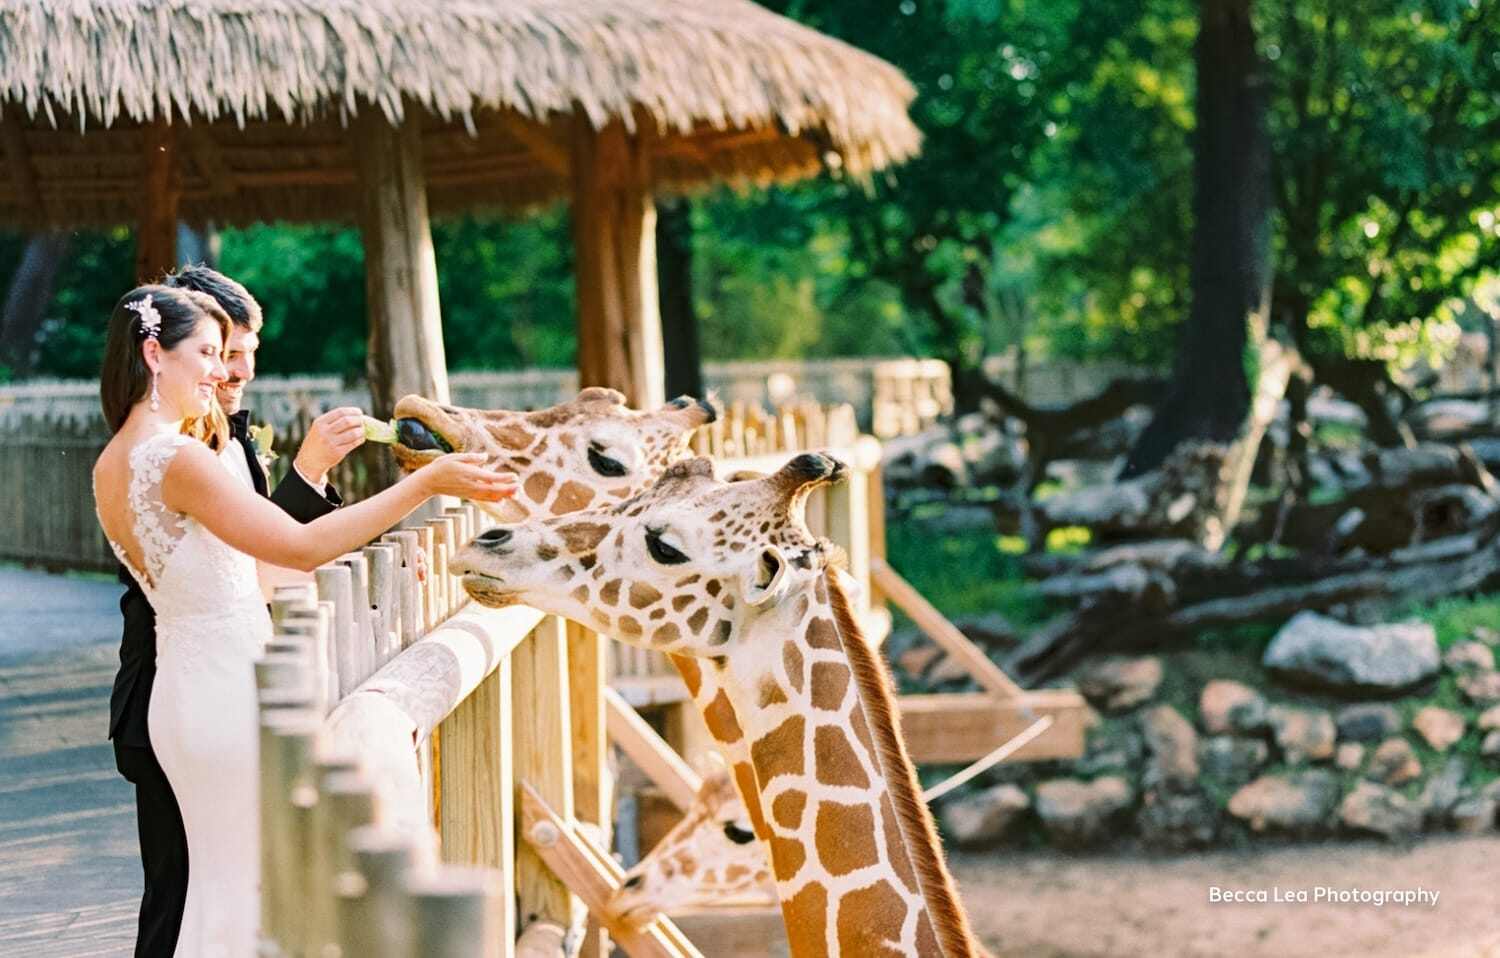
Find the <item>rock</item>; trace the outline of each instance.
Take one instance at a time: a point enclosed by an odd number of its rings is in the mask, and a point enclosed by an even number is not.
[[[1215,736],[1204,741],[1200,751],[1200,766],[1202,771],[1236,788],[1250,781],[1266,763],[1269,757],[1269,747],[1265,742],[1255,739]]]
[[[1158,705],[1145,712],[1141,719],[1142,734],[1151,758],[1145,777],[1146,787],[1182,791],[1192,786],[1198,778],[1197,735],[1191,724],[1170,705]]]
[[[1487,733],[1481,745],[1481,755],[1486,758],[1500,758],[1500,728]]]
[[[897,657],[897,663],[906,674],[914,678],[921,678],[934,661],[943,655],[942,649],[930,643],[921,643],[908,648]]]
[[[1439,655],[1433,626],[1421,622],[1403,623],[1361,627],[1351,626],[1306,610],[1293,617],[1277,634],[1264,653],[1263,665],[1286,678],[1343,693],[1366,691],[1393,693],[1406,690],[1432,677],[1439,669]]]
[[[1003,614],[991,612],[983,615],[955,620],[955,626],[969,639],[983,646],[1006,647],[1015,645],[1020,640],[1020,634],[1012,623]]]
[[[1116,817],[1131,806],[1134,798],[1130,785],[1120,776],[1108,776],[1088,782],[1071,779],[1054,779],[1042,783],[1036,788],[1035,808],[1048,833],[1060,847],[1079,848],[1088,846],[1110,837]]]
[[[1476,727],[1482,731],[1488,731],[1500,729],[1500,704],[1489,708],[1480,715],[1476,723]]]
[[[1339,739],[1354,742],[1378,742],[1398,733],[1402,726],[1400,714],[1393,705],[1370,703],[1346,706],[1337,713],[1336,721]]]
[[[1106,772],[1137,769],[1142,763],[1145,753],[1145,744],[1136,722],[1123,720],[1115,720],[1108,722],[1102,722],[1088,734],[1085,755],[1075,763],[1074,769],[1077,774],[1087,777],[1096,777]]]
[[[1338,768],[1348,771],[1356,771],[1362,765],[1365,753],[1365,746],[1361,744],[1352,742],[1346,742],[1338,745],[1335,755],[1335,763]]]
[[[1175,851],[1209,847],[1217,835],[1221,812],[1209,797],[1199,790],[1189,792],[1150,791],[1145,795],[1142,808],[1136,818],[1138,830],[1144,842],[1153,848]]]
[[[1339,820],[1347,827],[1356,831],[1376,834],[1388,839],[1410,838],[1422,830],[1423,812],[1419,804],[1388,787],[1368,781],[1360,781],[1339,806]]]
[[[971,674],[961,661],[952,656],[944,656],[930,671],[926,677],[927,681],[935,685],[951,682],[961,681],[972,678]]]
[[[1449,670],[1457,672],[1480,671],[1495,671],[1494,651],[1487,645],[1474,639],[1455,643],[1443,654],[1443,663]]]
[[[1473,703],[1484,706],[1500,703],[1500,672],[1490,670],[1458,676],[1457,684],[1461,692]]]
[[[969,476],[967,464],[962,451],[958,445],[950,441],[936,443],[928,447],[918,459],[916,469],[918,482],[923,485],[945,488],[953,488],[967,484]]]
[[[1445,751],[1454,745],[1464,734],[1465,722],[1463,716],[1455,712],[1435,706],[1428,706],[1421,709],[1414,718],[1412,723],[1413,727],[1432,748],[1440,752]]]
[[[999,840],[1030,806],[1030,801],[1023,790],[1013,784],[1000,784],[968,796],[947,802],[941,807],[940,816],[944,833],[960,846],[982,845]]]
[[[1463,785],[1467,770],[1465,761],[1458,757],[1451,757],[1441,771],[1428,780],[1421,795],[1420,802],[1428,822],[1434,824],[1447,824],[1450,820],[1450,813],[1463,796]]]
[[[1500,643],[1500,630],[1484,626],[1477,626],[1472,630],[1471,634],[1474,639],[1489,646],[1495,646]]]
[[[1268,715],[1276,743],[1284,754],[1288,763],[1294,765],[1333,758],[1336,738],[1336,728],[1330,715],[1325,710],[1297,708],[1277,705],[1269,708]]]
[[[1481,834],[1495,827],[1496,821],[1497,802],[1494,797],[1480,793],[1465,796],[1451,809],[1450,816],[1454,829],[1460,833],[1470,835]]]
[[[1409,743],[1404,738],[1390,738],[1381,744],[1376,750],[1366,771],[1366,777],[1390,786],[1397,786],[1419,778],[1423,771],[1420,761]]]
[[[1266,703],[1260,693],[1239,682],[1228,680],[1213,680],[1205,685],[1200,695],[1199,710],[1204,731],[1211,735],[1216,735],[1234,732],[1249,733],[1264,727],[1266,723]]]
[[[1111,656],[1086,665],[1077,676],[1077,685],[1081,694],[1105,711],[1120,711],[1131,708],[1151,699],[1162,681],[1163,671],[1160,660],[1155,657],[1131,657]]]
[[[1230,799],[1228,807],[1230,814],[1245,821],[1254,831],[1277,830],[1304,833],[1316,832],[1325,826],[1339,799],[1339,784],[1335,775],[1324,769],[1307,769],[1288,773],[1264,775],[1239,789]]]

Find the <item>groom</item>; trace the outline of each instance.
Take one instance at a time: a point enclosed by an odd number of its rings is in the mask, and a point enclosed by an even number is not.
[[[135,786],[140,846],[145,880],[135,954],[140,958],[173,955],[184,910],[189,868],[185,831],[176,799],[151,747],[146,721],[156,669],[155,614],[134,579],[121,567],[119,577],[127,589],[120,602],[124,620],[119,669],[111,695],[109,732],[120,773]],[[230,460],[232,469],[243,465],[258,494],[268,495],[268,480],[247,431],[249,412],[240,409],[245,384],[254,378],[254,359],[262,323],[261,307],[241,284],[206,266],[189,266],[162,279],[163,285],[202,292],[217,300],[234,323],[224,350],[228,379],[218,386],[217,399],[229,419],[232,438],[244,455]],[[314,420],[289,472],[269,498],[287,513],[305,524],[341,505],[339,494],[327,482],[327,472],[364,440],[359,409],[340,407]]]

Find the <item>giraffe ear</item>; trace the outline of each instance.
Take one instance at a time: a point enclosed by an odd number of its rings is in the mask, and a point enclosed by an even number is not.
[[[758,560],[743,575],[742,594],[746,602],[753,606],[762,605],[775,596],[784,578],[787,564],[780,548],[774,545],[768,545],[761,552]]]

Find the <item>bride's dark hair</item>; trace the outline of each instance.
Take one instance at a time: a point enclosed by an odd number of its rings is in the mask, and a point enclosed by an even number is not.
[[[148,337],[147,321],[160,323],[148,334],[159,341],[162,350],[171,351],[192,334],[204,319],[213,321],[226,339],[231,325],[228,316],[213,298],[201,293],[149,284],[135,288],[122,297],[111,312],[100,378],[100,395],[103,414],[111,433],[117,432],[124,424],[132,407],[147,396],[153,376],[143,357],[143,345]],[[208,415],[185,421],[183,432],[203,440],[215,449],[222,448],[228,440],[228,427],[221,409],[214,401]],[[137,310],[148,296],[156,316],[144,315]]]

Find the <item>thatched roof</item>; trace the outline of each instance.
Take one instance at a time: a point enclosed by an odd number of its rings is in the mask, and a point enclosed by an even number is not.
[[[542,202],[568,193],[567,156],[575,122],[598,128],[617,120],[652,141],[652,182],[665,191],[724,181],[768,182],[806,176],[830,165],[858,177],[914,155],[920,138],[906,111],[915,91],[897,68],[744,0],[100,0],[0,0],[0,134],[8,175],[0,179],[0,222],[121,222],[135,219],[148,122],[171,122],[184,151],[182,215],[190,220],[321,219],[352,216],[355,169],[347,126],[351,114],[378,107],[394,122],[422,122],[431,206],[437,211]]]

